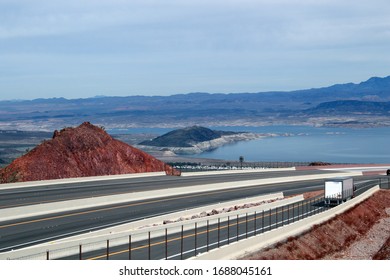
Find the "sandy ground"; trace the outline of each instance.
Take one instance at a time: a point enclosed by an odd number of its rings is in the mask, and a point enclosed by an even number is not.
[[[278,243],[274,247],[265,249],[247,256],[243,259],[325,259],[329,260],[340,259],[356,260],[383,259],[390,259],[390,190],[381,190],[363,202],[344,213],[320,225],[315,226],[309,231],[299,236],[289,238],[284,242]]]

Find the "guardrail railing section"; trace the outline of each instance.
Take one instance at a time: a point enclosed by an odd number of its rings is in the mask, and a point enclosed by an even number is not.
[[[378,179],[380,180],[379,184],[381,189],[390,189],[390,178],[386,177],[388,178],[382,178]]]
[[[194,219],[189,221],[166,224],[165,226],[151,226],[125,233],[114,238],[109,238],[95,242],[81,243],[75,246],[43,252],[39,254],[24,257],[19,259],[54,259],[91,260],[113,259],[144,260],[168,260],[173,259],[177,260],[186,259],[222,246],[226,245],[288,225],[329,209],[332,205],[328,201],[335,201],[339,204],[352,197],[351,190],[330,197],[318,196],[309,198],[290,204],[272,208],[267,210],[256,211],[249,208],[245,211],[233,211],[223,214]],[[390,189],[390,182],[387,177],[371,183],[371,186],[379,183],[381,188]]]
[[[230,244],[295,222],[328,209],[324,202],[324,196],[317,196],[290,204],[260,211],[251,211],[249,207],[245,213],[230,212],[225,215],[218,215],[194,220],[184,223],[174,223],[168,224],[164,227],[146,227],[137,231],[133,231],[129,234],[94,242],[82,243],[78,245],[60,249],[51,250],[34,255],[21,258],[22,259],[35,259],[93,260],[109,260],[113,259],[144,260],[168,260],[173,259],[177,260],[186,259],[222,246]]]

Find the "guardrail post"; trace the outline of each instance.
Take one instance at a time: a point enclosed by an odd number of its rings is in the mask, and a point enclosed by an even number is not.
[[[106,245],[106,258],[108,261],[109,257],[109,241],[107,238]]]
[[[258,235],[257,234],[257,213],[255,210],[254,215],[254,236]]]
[[[275,223],[276,228],[278,228],[278,207],[276,207],[275,212],[276,212],[275,219],[276,222]]]
[[[269,230],[272,230],[272,218],[271,220],[272,213],[272,209],[270,209],[269,212]]]
[[[129,242],[128,246],[129,254],[129,260],[133,259],[132,258],[132,239],[131,241],[132,237],[133,236],[129,235]]]
[[[265,212],[263,209],[262,214],[262,233],[264,233],[264,220],[265,216],[264,218],[265,214]]]
[[[167,261],[168,257],[168,231],[167,233],[168,229],[166,227],[165,232],[165,258]]]
[[[184,227],[182,224],[181,229],[181,260],[183,260],[183,251],[184,247],[183,249],[184,243],[183,245],[184,239]]]
[[[304,209],[304,213],[305,217],[308,217],[309,215],[309,202],[308,200],[304,200],[304,206],[305,204]]]
[[[218,218],[218,249],[220,246],[220,218]]]
[[[287,224],[291,223],[290,222],[290,204],[288,204],[287,207]]]
[[[299,201],[301,202],[298,202],[298,220],[302,220],[303,218],[303,201]]]
[[[230,216],[228,216],[228,244],[230,244]]]
[[[246,232],[245,237],[247,240],[248,236],[248,214],[246,211]]]
[[[151,233],[149,230],[148,235],[148,259],[151,260]]]
[[[311,207],[310,212],[315,212],[315,198],[314,196],[311,200]],[[314,206],[314,210],[313,208]],[[312,213],[311,215],[313,215]]]
[[[197,222],[195,222],[195,249],[194,247],[195,257],[197,254]]]
[[[295,216],[294,212],[296,204],[295,202],[292,206],[292,221],[294,224],[295,220]]]
[[[307,217],[309,214],[308,215],[309,209],[309,204],[306,200],[305,205],[306,203],[306,212],[305,210]]]
[[[46,260],[49,260],[49,250],[47,250],[46,253]]]
[[[79,260],[82,260],[82,244],[80,244],[79,247]]]
[[[207,220],[207,253],[209,250],[209,220]]]
[[[239,241],[239,216],[237,213],[237,225],[236,234],[237,232],[236,236],[236,240]]]

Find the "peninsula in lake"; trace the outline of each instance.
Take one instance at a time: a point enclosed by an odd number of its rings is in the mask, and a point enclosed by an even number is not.
[[[203,152],[212,150],[224,145],[240,141],[252,140],[263,137],[274,136],[270,134],[263,134],[243,132],[222,131],[216,130],[211,130],[211,129],[199,126],[192,126],[185,128],[174,130],[163,135],[157,137],[153,139],[142,142],[136,145],[144,150],[157,151],[170,151],[176,154],[198,154]]]

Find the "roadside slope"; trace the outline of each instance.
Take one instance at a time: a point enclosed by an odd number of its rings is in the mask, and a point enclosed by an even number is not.
[[[279,243],[274,246],[246,256],[242,259],[258,260],[271,259],[285,260],[316,259],[370,259],[374,258],[385,259],[389,259],[389,250],[386,251],[386,242],[389,243],[390,235],[390,190],[380,190],[368,199],[351,209],[331,219],[325,223],[315,226],[308,232],[296,237],[290,237],[284,242]]]

